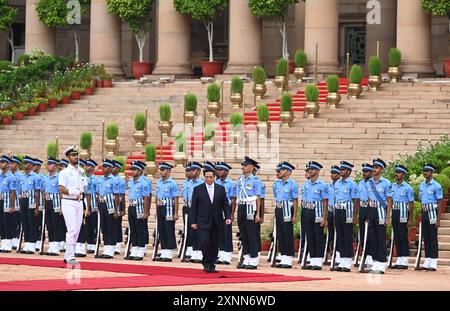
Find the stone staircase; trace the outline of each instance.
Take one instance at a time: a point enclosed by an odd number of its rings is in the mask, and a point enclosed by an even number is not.
[[[292,128],[280,128],[279,133],[279,143],[278,156],[261,160],[263,165],[259,175],[266,184],[267,191],[265,224],[269,229],[273,221],[273,197],[271,188],[274,178],[274,164],[282,160],[288,160],[299,169],[292,175],[300,184],[304,182],[303,168],[309,160],[317,160],[325,166],[322,172],[324,181],[328,181],[328,167],[342,160],[347,160],[355,164],[357,170],[363,162],[371,161],[373,157],[380,157],[387,161],[394,159],[401,153],[415,153],[418,140],[435,141],[449,129],[450,84],[416,83],[384,84],[381,91],[374,93],[364,92],[359,100],[349,100],[344,95],[338,109],[332,110],[325,107],[326,90],[323,83],[319,85],[321,110],[318,119],[304,119],[304,86],[291,85],[290,91],[294,98],[295,121]],[[120,154],[126,157],[128,165],[133,159],[143,159],[143,150],[136,149],[132,138],[134,115],[148,107],[148,142],[157,144],[159,153],[160,138],[157,126],[159,119],[158,108],[161,103],[170,103],[172,108],[173,136],[179,131],[188,131],[183,126],[183,95],[190,91],[197,93],[199,104],[197,109],[199,116],[196,123],[200,124],[206,104],[206,84],[191,80],[167,84],[139,84],[127,82],[116,83],[112,89],[97,89],[94,96],[83,96],[82,100],[37,115],[9,126],[0,126],[0,153],[26,153],[36,157],[45,158],[45,145],[59,137],[61,151],[70,144],[78,143],[81,131],[91,131],[94,139],[92,151],[94,160],[101,160],[102,120],[119,124]],[[245,104],[245,120],[247,135],[255,132],[256,115],[254,111],[251,84],[244,83]],[[208,118],[207,122],[215,123],[220,137],[225,140],[229,132],[227,119],[233,110],[228,97],[230,84],[225,82],[224,120]],[[279,93],[274,85],[269,82],[267,96],[261,101],[268,104],[273,128],[279,128],[277,116],[279,112]],[[439,230],[442,261],[450,265],[450,227],[446,218]],[[191,151],[197,151],[202,144],[202,124],[187,136]],[[163,140],[163,160],[172,160],[173,137]],[[236,179],[240,174],[240,163],[242,156],[226,160],[234,167],[229,177]],[[183,167],[176,167],[171,174],[180,185],[184,177]],[[251,141],[246,143],[246,152],[251,152],[257,143]],[[154,214],[150,219],[150,230],[154,229]],[[223,159],[219,154],[211,160]],[[176,227],[181,229],[181,220]]]

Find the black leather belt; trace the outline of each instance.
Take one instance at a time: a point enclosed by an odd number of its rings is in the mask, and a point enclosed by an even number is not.
[[[78,199],[72,198],[63,198],[63,200],[67,200],[78,201]]]

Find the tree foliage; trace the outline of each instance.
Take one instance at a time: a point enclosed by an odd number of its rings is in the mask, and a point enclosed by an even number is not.
[[[39,0],[36,6],[36,11],[38,15],[40,21],[48,27],[53,28],[60,26],[65,27],[69,26],[68,17],[73,8],[68,8],[67,1],[63,0]],[[81,13],[82,15],[86,13],[91,0],[78,0],[81,6]]]
[[[249,7],[252,14],[256,17],[260,19],[277,20],[284,20],[287,14],[287,9],[289,5],[294,4],[300,2],[297,0],[249,0]]]
[[[448,0],[422,0],[422,8],[433,15],[438,16],[445,16],[449,14],[450,14],[450,1]]]
[[[185,15],[191,15],[193,19],[199,22],[208,23],[213,21],[216,15],[224,11],[228,5],[229,0],[173,0],[175,10],[181,14]]]
[[[151,29],[151,21],[152,23],[151,15],[153,0],[107,0],[108,12],[116,15],[128,24],[133,33],[137,34],[140,33],[148,33]]]
[[[17,9],[12,7],[7,4],[7,0],[0,0],[0,32],[7,32],[11,28],[17,14]]]

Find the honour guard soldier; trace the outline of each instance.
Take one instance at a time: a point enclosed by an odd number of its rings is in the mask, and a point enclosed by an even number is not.
[[[147,221],[149,216],[149,212],[151,196],[151,189],[143,176],[142,176],[145,165],[145,163],[138,161],[133,161],[131,166],[132,172],[132,179],[128,181],[128,190],[129,188],[128,196],[129,204],[128,211],[129,233],[132,248],[131,250],[131,254],[124,259],[131,260],[143,260],[146,249],[145,246],[147,237],[145,231],[147,231]]]
[[[104,177],[99,179],[99,208],[101,224],[101,228],[103,236],[104,246],[103,253],[99,258],[109,259],[113,258],[115,251],[117,237],[116,232],[117,226],[116,221],[118,218],[118,204],[119,206],[118,188],[116,180],[111,173],[114,166],[114,162],[108,159],[104,159],[102,165]]]
[[[436,172],[436,167],[430,163],[425,163],[423,169],[423,175],[426,180],[421,183],[419,190],[419,199],[421,202],[422,209],[421,216],[422,232],[425,246],[425,260],[420,270],[432,271],[436,271],[437,267],[438,251],[438,241],[437,232],[440,225],[441,213],[441,201],[443,198],[443,191],[441,185],[433,179],[433,173]]]
[[[40,170],[43,162],[42,161],[38,159],[34,159],[33,167],[33,171],[36,173],[40,187],[40,202],[38,202],[38,212],[37,225],[36,227],[37,231],[36,236],[38,240],[36,241],[36,245],[35,247],[36,251],[40,252],[40,250],[42,242],[40,241],[42,230],[42,222],[44,206],[44,187],[43,183],[44,175],[40,173]]]
[[[90,210],[88,209],[86,197],[86,192],[84,192],[84,194],[82,198],[83,208],[83,219],[78,237],[75,250],[75,257],[86,257],[86,246],[87,238],[86,219],[90,214]],[[81,170],[83,170],[84,175],[87,162],[79,158],[79,166]],[[88,179],[86,175],[86,181],[88,184]],[[87,187],[86,185],[86,189],[87,191]]]
[[[22,160],[18,157],[14,155],[11,159],[10,170],[13,175],[14,175],[15,179],[16,191],[16,195],[14,211],[13,216],[13,232],[12,249],[18,249],[20,231],[21,229],[20,206],[20,177],[22,173],[19,170],[20,164],[21,166]]]
[[[69,147],[64,150],[64,155],[69,159],[69,164],[67,168],[62,170],[59,174],[59,178],[58,183],[61,196],[61,208],[67,230],[66,237],[66,250],[64,258],[64,261],[69,264],[79,264],[75,259],[75,248],[76,244],[83,220],[83,205],[81,201],[87,184],[87,180],[84,175],[84,171],[79,167],[78,163],[79,155],[77,146],[74,145]]]
[[[195,187],[204,183],[204,179],[200,178],[201,170],[204,166],[197,162],[191,162],[190,168],[191,172],[191,178],[188,185],[188,203],[189,207],[191,206],[192,198],[193,191]],[[190,220],[188,223],[188,236],[191,242],[193,248],[193,252],[191,257],[189,261],[196,263],[202,263],[203,255],[199,243],[198,238],[197,231],[192,229],[191,226],[192,222]],[[213,165],[209,162],[206,162],[205,165]]]
[[[353,165],[345,161],[341,161],[340,168],[341,179],[336,182],[335,187],[335,220],[337,244],[336,248],[340,255],[340,262],[338,267],[334,269],[335,271],[350,272],[351,270],[353,254],[353,225],[356,224],[357,219],[356,217],[359,206],[359,197],[357,184],[349,177],[353,169]]]
[[[327,251],[331,250],[332,252],[334,238],[335,228],[334,205],[335,199],[334,201],[335,195],[335,187],[336,183],[340,178],[340,171],[338,165],[331,166],[330,175],[331,181],[328,185],[328,211],[327,218],[328,240],[328,247]],[[336,262],[339,262],[338,258],[336,258]]]
[[[184,223],[186,219],[186,214],[189,220],[190,209],[190,205],[188,193],[189,193],[189,184],[192,177],[191,168],[190,169],[191,162],[187,162],[185,166],[185,175],[186,179],[183,182],[182,186],[183,212],[183,228],[187,228],[187,232],[183,232],[183,235],[186,235],[185,240],[186,238],[186,253],[183,262],[187,262],[191,257],[193,253],[192,243],[191,238],[191,229],[189,225]],[[182,247],[182,245],[179,246]]]
[[[396,269],[408,269],[408,264],[409,250],[408,229],[414,209],[414,193],[413,189],[405,180],[406,175],[409,173],[405,166],[398,164],[395,169],[395,178],[396,182],[392,184],[391,193],[393,202],[392,211],[392,229],[393,227],[395,245],[397,252],[397,259],[396,264],[391,268]]]
[[[13,174],[9,171],[9,167],[12,159],[5,155],[0,158],[0,228],[1,244],[0,253],[11,253],[12,249],[12,240],[14,235],[13,226],[13,216],[15,204],[16,192],[16,180]]]
[[[155,259],[158,261],[171,262],[173,257],[173,250],[176,249],[175,228],[175,223],[179,218],[178,214],[179,192],[178,186],[174,179],[170,177],[171,170],[173,166],[165,162],[161,162],[159,168],[161,177],[157,183],[155,192],[157,205],[157,212],[158,232],[161,243],[161,255]]]
[[[24,236],[25,246],[21,253],[30,254],[34,254],[37,237],[37,220],[38,210],[37,206],[40,200],[40,190],[41,188],[38,176],[32,170],[34,163],[34,159],[28,156],[25,156],[24,161],[24,171],[19,180],[20,194],[20,204],[21,208],[20,212],[21,218],[22,228]]]
[[[386,164],[383,160],[377,158],[373,160],[373,177],[369,181],[369,207],[368,214],[369,224],[368,228],[369,248],[370,248],[369,253],[373,258],[373,264],[370,273],[379,274],[384,274],[386,267],[387,258],[386,237],[386,226],[390,224],[390,214],[392,205],[391,194],[391,182],[385,178],[381,176]]]
[[[306,235],[310,257],[310,265],[302,267],[302,269],[321,270],[322,268],[325,246],[325,239],[323,230],[326,226],[327,213],[328,209],[328,186],[319,179],[319,174],[322,167],[320,163],[313,161],[309,161],[309,179],[306,183],[305,190],[305,196],[302,200],[306,202],[305,214]]]
[[[296,219],[298,204],[298,185],[290,176],[295,167],[287,162],[282,162],[277,167],[280,171],[280,177],[273,185],[273,190],[276,206],[275,210],[276,224],[276,235],[279,242],[279,250],[281,254],[281,262],[275,266],[277,267],[284,268],[292,268],[292,264],[294,253],[294,236],[293,229]]]
[[[358,186],[359,190],[360,204],[358,221],[359,231],[359,238],[361,246],[363,247],[365,232],[365,223],[368,222],[369,195],[370,186],[369,181],[373,176],[373,166],[368,163],[362,164],[362,169],[363,179],[359,182]],[[365,262],[367,268],[371,268],[373,264],[373,259],[370,251],[369,242],[369,236],[367,236],[366,247],[366,252],[367,254]],[[358,256],[358,249],[356,256]]]
[[[300,225],[300,239],[301,247],[299,247],[299,256],[300,258],[301,248],[304,247],[306,239],[305,240],[306,232],[305,220],[304,218],[306,214],[304,211],[306,208],[306,201],[303,199],[305,195],[306,188],[306,183],[304,183],[301,188],[301,192],[302,196],[301,197],[301,204]],[[308,180],[310,179],[309,168],[309,162],[305,167],[304,174],[305,172],[305,179]]]
[[[98,193],[99,189],[98,184],[98,179],[94,173],[95,169],[98,164],[92,159],[88,159],[86,162],[86,175],[88,184],[86,190],[86,200],[87,208],[90,213],[86,218],[86,222],[87,248],[87,253],[95,253],[96,240],[97,236],[97,229],[99,213],[98,212]]]
[[[64,221],[61,210],[61,201],[58,184],[59,176],[57,169],[59,161],[51,157],[47,158],[47,169],[48,173],[43,180],[44,189],[45,215],[47,230],[48,232],[49,248],[45,254],[49,256],[58,256],[60,252],[60,244],[64,239],[64,228],[62,224]]]
[[[148,222],[148,218],[145,222],[147,230],[145,230],[146,238],[145,251],[144,257],[147,252],[147,250],[149,242],[149,235]],[[151,190],[153,189],[152,184],[152,182],[145,171],[145,169],[146,165],[145,164],[144,169],[142,176],[144,180],[145,181],[146,181],[148,185]],[[151,209],[151,204],[152,192],[150,195],[149,210]]]
[[[253,172],[257,179],[260,183],[260,188],[261,192],[260,199],[260,220],[257,224],[257,235],[258,255],[258,265],[260,260],[261,252],[261,225],[263,224],[264,220],[265,200],[265,196],[266,190],[265,192],[266,187],[264,183],[257,175],[260,169],[259,163],[258,165],[257,163]]]
[[[114,164],[114,167],[112,171],[112,175],[116,178],[119,200],[118,213],[118,217],[116,221],[116,241],[115,254],[120,254],[122,246],[123,239],[122,234],[122,217],[126,215],[125,200],[126,187],[126,183],[123,177],[119,175],[119,174],[123,167],[122,163],[115,160],[113,160]]]
[[[230,207],[235,209],[236,201],[236,184],[227,176],[232,168],[230,165],[224,162],[216,162],[215,165],[216,175],[217,173],[216,183],[224,187],[226,192]],[[224,264],[228,265],[231,263],[231,259],[233,251],[232,228],[232,224],[227,225],[226,222],[225,215],[223,215],[224,223],[224,229],[221,233],[221,236],[219,246],[219,254],[217,264]],[[231,220],[233,220],[233,216],[231,216]]]
[[[238,224],[242,246],[244,260],[242,265],[237,268],[253,269],[257,269],[259,257],[258,256],[258,232],[257,225],[260,221],[260,206],[261,184],[253,173],[254,169],[259,164],[254,160],[246,156],[243,162],[241,163],[243,175],[238,179],[236,188],[238,211]],[[232,211],[232,215],[234,215],[234,211]]]

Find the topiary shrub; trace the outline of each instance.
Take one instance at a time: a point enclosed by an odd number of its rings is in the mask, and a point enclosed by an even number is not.
[[[327,78],[327,89],[329,93],[337,93],[339,90],[339,79],[337,75],[329,75]]]
[[[355,64],[353,65],[352,65],[349,76],[351,83],[360,84],[361,84],[363,75],[362,72],[361,66]]]
[[[156,146],[154,144],[150,144],[145,146],[145,161],[156,161]]]
[[[106,132],[107,139],[112,140],[116,140],[119,134],[119,129],[117,124],[115,123],[111,123],[107,125]]]
[[[160,118],[161,121],[170,121],[171,117],[171,108],[169,104],[161,104],[159,108]]]
[[[262,104],[258,105],[258,120],[261,122],[268,122],[269,118],[269,112],[267,104]]]
[[[307,56],[305,52],[303,50],[299,49],[298,49],[295,54],[295,66],[299,68],[303,68],[306,67],[307,61]]]
[[[319,97],[319,91],[316,85],[312,84],[308,84],[306,87],[305,92],[306,101],[311,102],[317,102]]]
[[[58,147],[56,143],[57,142],[52,142],[47,145],[47,157],[51,157],[55,159],[59,158],[58,157]]]
[[[234,93],[242,93],[243,91],[243,82],[241,78],[237,77],[233,77],[231,81],[231,92]]]
[[[213,83],[209,85],[207,89],[207,98],[209,102],[219,102],[220,100],[220,85],[217,83]]]
[[[184,152],[186,149],[186,140],[185,136],[183,132],[180,132],[176,135],[175,140],[175,151],[180,152]]]
[[[368,67],[370,75],[374,76],[378,76],[381,74],[382,64],[380,58],[376,57],[377,56],[372,56],[371,58],[370,56]]]
[[[135,116],[134,122],[134,126],[136,131],[144,131],[146,127],[146,117],[144,113],[137,113]]]
[[[401,53],[400,49],[396,48],[391,48],[389,51],[388,55],[389,57],[389,66],[392,67],[399,67],[401,62]]]
[[[280,106],[282,111],[291,111],[292,109],[292,98],[290,94],[288,92],[284,92],[281,98],[281,104]]]
[[[184,105],[185,111],[196,111],[197,105],[197,98],[195,94],[191,93],[187,93],[184,97]]]
[[[279,76],[287,76],[288,74],[288,61],[285,59],[283,58],[279,60],[276,65],[276,75]]]
[[[90,132],[82,132],[80,138],[80,147],[83,149],[88,150],[86,149],[91,149],[93,141],[92,137],[92,133]]]
[[[239,125],[242,125],[243,121],[243,117],[242,114],[238,113],[232,113],[230,116],[230,123],[234,129],[236,127]]]
[[[215,135],[215,126],[213,124],[209,123],[205,125],[204,132],[204,137],[205,141],[208,141],[214,139]]]
[[[114,158],[114,160],[121,163],[122,165],[122,167],[120,171],[121,173],[125,172],[126,167],[125,163],[126,164],[125,158],[121,156],[118,156]]]
[[[255,84],[265,84],[267,77],[266,72],[263,67],[257,66],[253,68],[252,73],[252,78]]]

